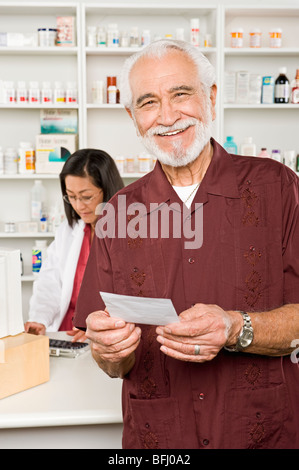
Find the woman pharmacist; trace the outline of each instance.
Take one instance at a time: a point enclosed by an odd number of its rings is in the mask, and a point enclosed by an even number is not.
[[[86,338],[84,332],[73,328],[72,319],[78,295],[94,234],[97,217],[95,213],[97,205],[110,199],[117,191],[123,187],[123,183],[113,159],[104,151],[92,149],[83,149],[77,151],[68,158],[60,174],[60,181],[66,216],[66,220],[60,225],[55,234],[55,238],[47,250],[47,257],[33,286],[33,294],[30,300],[29,313],[29,319],[25,325],[25,331],[34,334],[46,334],[44,332],[65,331],[73,337],[73,341],[82,341]]]

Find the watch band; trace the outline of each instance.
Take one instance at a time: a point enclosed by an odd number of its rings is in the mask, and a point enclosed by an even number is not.
[[[243,318],[243,326],[239,336],[235,347],[227,347],[223,348],[231,352],[237,352],[242,351],[246,348],[252,343],[253,339],[253,330],[251,322],[251,319],[247,312],[243,311],[239,311],[241,314]]]

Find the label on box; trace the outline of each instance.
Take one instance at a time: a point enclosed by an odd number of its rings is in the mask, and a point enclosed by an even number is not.
[[[42,109],[40,113],[40,125],[42,134],[78,134],[78,121],[77,110],[73,109]]]
[[[44,173],[59,174],[65,162],[69,156],[77,150],[77,135],[57,134],[41,134],[36,137],[36,173]]]

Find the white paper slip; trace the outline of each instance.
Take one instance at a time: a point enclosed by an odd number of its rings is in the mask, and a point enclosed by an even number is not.
[[[166,325],[170,323],[178,322],[179,318],[171,300],[162,298],[151,298],[130,296],[103,292],[99,292],[106,306],[107,311],[109,312],[110,316],[120,318],[127,322],[154,325]]]

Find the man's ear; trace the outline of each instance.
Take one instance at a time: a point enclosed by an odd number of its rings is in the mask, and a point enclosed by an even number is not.
[[[131,119],[133,119],[132,113],[130,109],[129,108],[125,108]]]
[[[216,105],[217,87],[217,85],[215,84],[211,86],[210,93],[211,107],[212,119],[215,120],[216,116],[216,109],[215,111]]]

